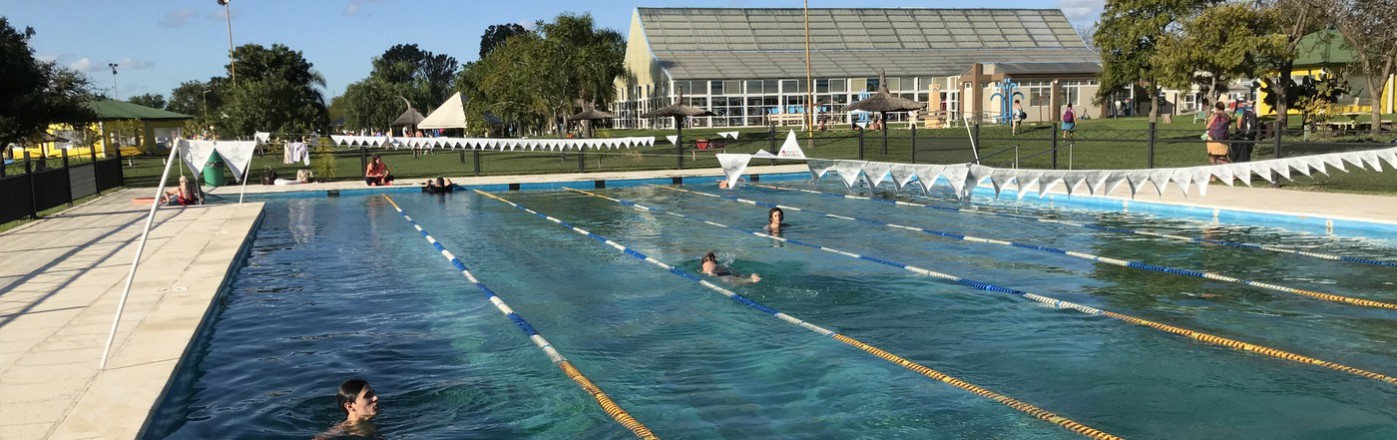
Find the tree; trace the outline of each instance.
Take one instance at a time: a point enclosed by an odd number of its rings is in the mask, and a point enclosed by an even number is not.
[[[1335,0],[1315,1],[1320,5],[1327,5],[1336,28],[1353,50],[1357,61],[1356,69],[1363,74],[1372,98],[1371,114],[1372,120],[1371,131],[1374,135],[1380,132],[1381,111],[1379,94],[1383,91],[1383,86],[1397,68],[1397,2],[1390,0]]]
[[[169,100],[166,106],[167,110],[194,116],[194,120],[189,125],[189,134],[198,133],[208,129],[219,117],[223,101],[222,94],[217,92],[224,89],[229,82],[226,78],[216,77],[206,82],[196,81],[187,81],[182,83],[171,92]]]
[[[1284,46],[1282,50],[1269,56],[1262,55],[1262,63],[1270,67],[1277,75],[1259,78],[1263,90],[1268,90],[1266,101],[1272,102],[1277,115],[1276,123],[1278,127],[1286,127],[1288,123],[1288,112],[1291,105],[1295,104],[1297,98],[1291,96],[1291,86],[1295,84],[1291,76],[1301,40],[1307,35],[1318,30],[1324,23],[1323,11],[1315,5],[1314,0],[1259,0],[1258,3],[1267,14],[1273,30],[1284,38]]]
[[[479,58],[483,59],[493,50],[504,43],[511,36],[527,34],[530,32],[519,24],[513,23],[493,25],[488,27],[482,36],[480,45]]]
[[[1134,85],[1141,87],[1148,91],[1151,99],[1150,121],[1155,121],[1158,115],[1159,73],[1154,63],[1160,41],[1167,33],[1176,32],[1181,18],[1191,16],[1219,0],[1107,0],[1092,41],[1101,53],[1103,62],[1102,69],[1098,77],[1100,84],[1096,100],[1106,100],[1113,91]]]
[[[1264,68],[1262,60],[1282,53],[1285,45],[1284,37],[1272,31],[1272,24],[1268,15],[1248,4],[1230,3],[1205,9],[1199,14],[1184,20],[1177,33],[1167,33],[1160,39],[1159,48],[1151,62],[1158,67],[1160,84],[1181,89],[1196,84],[1205,86],[1208,94],[1214,96],[1219,92],[1219,84],[1226,84],[1234,79],[1257,77]]]
[[[33,50],[29,45],[29,40],[36,32],[27,26],[22,33],[10,25],[8,18],[0,17],[0,85],[0,136],[0,147],[40,133],[53,123],[64,123],[75,124],[95,120],[95,116],[85,104],[93,98],[90,89],[90,82],[81,74],[61,67],[52,62],[40,62],[33,57]]]
[[[134,96],[128,99],[128,102],[135,104],[157,109],[166,109],[166,102],[164,96],[157,94],[148,93],[137,96]]]
[[[402,99],[406,99],[417,109],[425,111],[445,101],[452,91],[452,81],[459,69],[459,64],[453,57],[421,50],[416,44],[400,44],[391,47],[380,56],[372,60],[373,69],[368,78],[350,85],[344,94],[333,105],[345,118],[346,128],[357,130],[366,129],[384,129],[403,110]]]
[[[345,119],[345,128],[352,130],[385,130],[398,114],[402,112],[398,89],[380,79],[371,77],[349,85],[344,94],[336,99],[334,105],[342,111]]]
[[[218,92],[222,101],[218,115],[209,116],[221,122],[217,125],[220,135],[246,137],[258,131],[296,134],[324,130],[329,122],[323,95],[318,87],[324,87],[325,80],[300,53],[280,44],[274,44],[270,48],[254,44],[236,47],[233,59],[239,74],[237,82],[221,88]]]

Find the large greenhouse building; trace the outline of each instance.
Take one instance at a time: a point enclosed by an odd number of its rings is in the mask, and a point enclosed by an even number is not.
[[[878,89],[880,73],[884,74],[891,93],[929,104],[918,116],[930,127],[967,118],[996,122],[1006,114],[1003,87],[1013,84],[1008,94],[1021,100],[1031,120],[1054,120],[1066,103],[1087,107],[1077,114],[1096,118],[1102,110],[1089,104],[1096,91],[1100,56],[1086,45],[1060,10],[1016,9],[809,9],[809,68],[816,114],[836,124],[868,119],[867,115],[844,114],[841,108]],[[811,97],[807,80],[805,12],[801,9],[675,8],[637,8],[631,20],[626,58],[629,75],[617,79],[617,101],[613,106],[618,128],[666,127],[672,120],[639,118],[642,113],[679,101],[711,110],[716,116],[691,118],[690,125],[722,127],[799,124],[805,119],[806,103]]]

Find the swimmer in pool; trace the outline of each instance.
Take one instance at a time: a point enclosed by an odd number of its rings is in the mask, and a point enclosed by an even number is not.
[[[768,222],[766,226],[764,226],[763,231],[774,236],[780,236],[782,228],[790,225],[783,222],[784,216],[784,212],[781,208],[773,207],[768,211]]]
[[[711,250],[702,257],[700,272],[705,275],[713,276],[724,282],[737,285],[755,283],[761,281],[759,275],[754,273],[747,276],[743,276],[732,271],[728,268],[718,264],[715,254]]]
[[[340,409],[347,415],[345,420],[314,439],[331,439],[349,436],[354,438],[371,437],[377,437],[376,430],[371,421],[378,413],[378,397],[367,381],[360,379],[352,379],[340,384],[337,395],[337,403]]]

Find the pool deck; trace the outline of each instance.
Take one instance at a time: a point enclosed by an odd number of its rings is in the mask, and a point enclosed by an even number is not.
[[[36,439],[136,438],[162,398],[181,360],[216,298],[240,260],[261,217],[262,203],[228,204],[159,210],[106,371],[98,371],[99,359],[149,207],[133,205],[132,198],[150,195],[153,189],[134,189],[112,193],[74,209],[0,233],[0,439]],[[1184,198],[1177,190],[1158,197],[1153,191],[1142,192],[1135,200],[1207,208],[1361,220],[1397,224],[1396,197],[1326,193],[1211,185],[1207,197]],[[600,180],[683,178],[694,184],[711,185],[722,172],[716,169],[451,178],[458,185],[502,185],[514,183],[577,182],[584,184]],[[249,185],[248,194],[369,189],[360,181],[281,186]],[[804,165],[752,166],[748,174],[806,173]],[[241,187],[229,186],[209,191],[234,203]],[[406,180],[380,190],[393,191],[421,185],[423,179]]]
[[[100,359],[149,208],[132,204],[133,197],[150,196],[154,189],[121,190],[62,213],[26,224],[0,234],[0,439],[38,439],[136,438],[165,391],[175,370],[262,215],[262,203],[160,209],[157,215],[119,327],[106,370],[98,371]]]

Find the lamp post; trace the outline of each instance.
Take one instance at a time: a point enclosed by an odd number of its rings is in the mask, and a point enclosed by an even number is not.
[[[119,100],[119,94],[117,84],[117,73],[118,64],[114,63],[110,63],[107,65],[111,68],[113,77],[113,96],[114,100]]]
[[[208,116],[207,99],[207,94],[213,90],[211,89],[207,89],[202,92],[203,110],[203,120],[201,125],[208,124],[209,122]]]
[[[225,7],[225,16],[227,20],[228,38],[229,43],[230,73],[233,84],[236,85],[236,70],[234,60],[234,50],[231,27],[231,13],[230,0],[217,0],[217,3]]]

